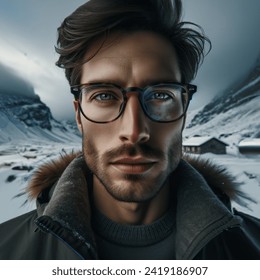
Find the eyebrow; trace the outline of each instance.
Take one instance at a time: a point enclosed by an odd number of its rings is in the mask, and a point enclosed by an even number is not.
[[[87,83],[101,84],[102,83],[111,84],[115,84],[119,85],[123,84],[123,81],[119,79],[109,79],[105,78],[107,79],[93,79],[88,81]]]
[[[166,79],[167,78],[161,79],[157,79],[159,78],[153,79],[146,79],[141,81],[141,86],[146,86],[151,84],[162,83],[167,83],[172,82],[172,83],[176,82],[180,82],[181,81],[176,81],[178,80],[174,77]],[[88,83],[94,83],[98,84],[102,83],[113,84],[120,85],[118,86],[124,87],[125,81],[124,81],[119,78],[120,79],[93,79],[87,82]]]

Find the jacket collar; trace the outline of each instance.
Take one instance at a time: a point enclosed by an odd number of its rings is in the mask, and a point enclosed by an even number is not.
[[[216,196],[205,180],[190,164],[183,160],[181,160],[180,164],[171,176],[177,183],[176,230],[176,259],[192,259],[208,241],[217,236],[220,232],[229,227],[239,224],[239,221]],[[85,243],[95,251],[95,240],[91,225],[90,188],[86,178],[91,178],[90,172],[86,166],[83,156],[79,156],[70,162],[60,177],[54,188],[43,191],[38,197],[38,212],[39,216],[46,217],[54,222],[59,224],[62,228],[70,232],[70,236]]]
[[[92,258],[96,258],[94,235],[91,228],[91,211],[89,195],[89,190],[87,187],[87,181],[86,177],[89,177],[90,172],[86,166],[83,156],[80,156],[71,161],[59,179],[55,186],[40,194],[37,200],[37,210],[39,217],[36,221],[36,223],[41,229],[52,233],[62,239],[76,251],[80,250],[80,254],[83,258],[90,254]]]
[[[206,244],[225,229],[240,224],[240,219],[236,218],[227,207],[220,201],[216,195],[208,185],[202,176],[188,163],[182,160],[175,172],[177,183],[176,216],[176,259],[193,259]]]

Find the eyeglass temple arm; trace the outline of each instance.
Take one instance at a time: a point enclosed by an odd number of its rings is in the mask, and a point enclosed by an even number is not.
[[[78,99],[80,94],[80,88],[77,86],[74,86],[70,87],[70,90],[73,95],[74,95],[75,99]]]
[[[197,86],[196,85],[188,84],[187,87],[190,99],[191,100],[194,93],[196,93],[197,89]]]

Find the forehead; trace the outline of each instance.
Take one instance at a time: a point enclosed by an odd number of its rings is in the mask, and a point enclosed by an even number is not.
[[[116,82],[122,85],[135,86],[140,86],[149,82],[174,81],[180,82],[181,80],[177,57],[174,47],[164,38],[152,32],[135,32],[130,34],[114,34],[107,40],[99,51],[87,62],[83,65],[82,70],[81,83],[96,82]],[[96,41],[86,53],[85,56],[86,60],[94,54],[101,43]]]

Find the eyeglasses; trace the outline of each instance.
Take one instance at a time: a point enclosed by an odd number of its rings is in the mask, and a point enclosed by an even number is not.
[[[163,123],[173,122],[178,120],[184,116],[187,110],[189,103],[197,89],[195,85],[188,84],[174,83],[169,82],[150,85],[143,88],[133,87],[123,88],[115,84],[105,83],[93,83],[83,84],[71,87],[71,92],[79,103],[79,108],[84,117],[90,121],[97,123],[107,123],[112,122],[119,118],[123,113],[127,103],[127,93],[134,92],[138,92],[138,98],[143,111],[147,117],[153,121]]]

